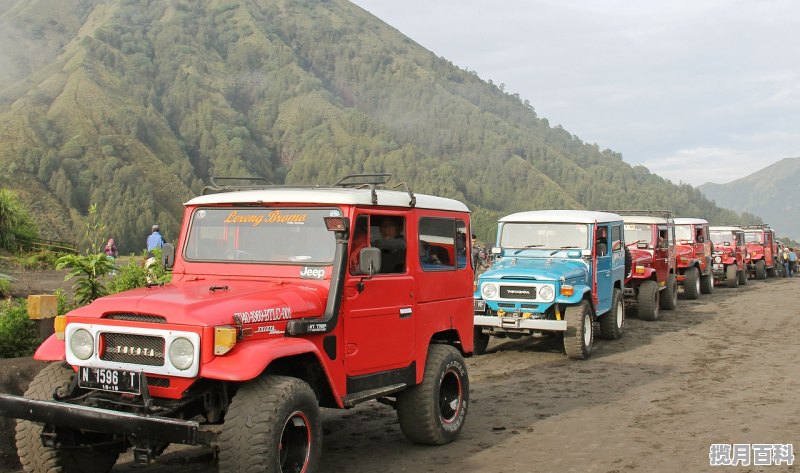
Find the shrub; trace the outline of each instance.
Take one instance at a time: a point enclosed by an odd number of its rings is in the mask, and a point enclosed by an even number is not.
[[[36,270],[51,269],[54,267],[57,260],[62,255],[48,250],[41,250],[41,251],[24,254],[17,257],[17,262],[19,266],[25,269],[32,269]]]
[[[109,283],[108,288],[108,293],[116,293],[135,288],[142,287],[146,285],[147,270],[139,259],[131,255],[130,261],[126,264],[117,268],[117,273]]]
[[[76,281],[73,287],[76,302],[81,305],[85,305],[106,294],[107,291],[101,279],[112,272],[114,268],[114,263],[104,253],[99,254],[79,255],[66,255],[59,258],[56,263],[56,269],[60,270],[66,268],[70,270],[64,280],[68,280],[75,277]]]
[[[7,358],[31,356],[40,342],[34,322],[29,319],[27,312],[27,302],[23,299],[0,301],[0,357]]]
[[[2,277],[0,277],[0,298],[6,299],[11,296],[11,284],[10,280]]]

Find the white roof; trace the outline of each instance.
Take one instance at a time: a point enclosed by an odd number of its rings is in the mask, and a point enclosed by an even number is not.
[[[623,218],[616,214],[604,212],[580,210],[540,210],[538,211],[530,211],[520,212],[508,215],[499,219],[499,222],[537,222],[560,223],[593,223],[618,222]]]
[[[732,226],[712,226],[708,228],[711,231],[743,231],[740,227]]]
[[[673,220],[675,225],[690,225],[688,224],[697,225],[708,224],[707,220],[699,218],[676,218]]]
[[[297,203],[372,206],[372,193],[370,189],[297,187],[276,187],[274,188],[214,193],[196,197],[183,204],[186,205],[241,204],[266,203],[275,204],[289,203],[293,204]],[[422,194],[413,194],[416,198],[416,207],[421,208],[465,212],[469,212],[467,206],[462,202],[452,199]],[[400,207],[411,208],[409,194],[405,192],[376,189],[378,206]]]
[[[630,223],[653,224],[666,224],[670,222],[667,219],[659,217],[647,216],[623,215],[622,218],[625,223]]]

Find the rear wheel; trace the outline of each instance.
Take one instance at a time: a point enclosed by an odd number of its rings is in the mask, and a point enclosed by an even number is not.
[[[235,395],[228,410],[219,439],[219,469],[220,473],[254,471],[274,473],[302,473],[316,471],[320,458],[322,442],[322,429],[317,398],[309,385],[301,379],[282,376],[262,376],[242,386]]]
[[[677,307],[677,281],[674,273],[670,273],[667,280],[666,285],[660,299],[660,309],[673,310]]]
[[[637,309],[640,320],[650,321],[654,321],[658,319],[660,306],[659,301],[660,296],[658,286],[656,282],[651,280],[647,280],[642,282],[639,288],[637,299]]]
[[[483,333],[480,326],[474,326],[474,353],[477,355],[481,355],[485,353],[487,349],[490,339],[490,335]]]
[[[614,288],[612,298],[611,310],[610,310],[600,318],[600,337],[604,339],[614,340],[622,337],[625,313],[622,293],[619,289]]]
[[[572,359],[586,359],[590,356],[593,342],[593,330],[592,311],[588,302],[584,300],[577,305],[569,306],[565,309],[565,317],[567,325],[563,340],[565,351],[568,357]]]
[[[701,290],[701,283],[698,269],[695,267],[686,268],[684,275],[685,277],[683,285],[685,298],[691,300],[697,299]]]
[[[766,264],[764,260],[760,260],[755,263],[755,279],[763,280],[767,278],[767,273]]]
[[[456,439],[464,425],[469,399],[469,381],[466,365],[459,351],[450,345],[431,345],[428,350],[423,381],[419,384],[399,393],[396,406],[401,430],[408,440],[417,443],[431,445],[443,445]]]
[[[112,435],[86,432],[66,427],[57,427],[57,433],[61,448],[50,448],[43,446],[41,436],[45,424],[24,420],[18,420],[16,428],[16,444],[19,458],[25,472],[41,472],[54,473],[59,472],[102,473],[110,471],[119,456],[121,445],[109,445],[106,443],[114,440]],[[53,394],[57,388],[67,388],[75,373],[70,366],[57,362],[46,367],[33,379],[24,397],[40,400],[53,400]],[[95,449],[78,446],[105,443],[102,447]]]
[[[741,286],[747,285],[748,281],[748,274],[746,269],[745,269],[738,271],[738,281],[739,285],[743,285]]]
[[[725,270],[726,274],[726,283],[728,288],[734,288],[738,287],[739,282],[738,271],[736,265],[728,265]]]

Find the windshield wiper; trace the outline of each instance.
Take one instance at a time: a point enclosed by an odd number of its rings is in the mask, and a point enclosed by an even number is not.
[[[526,249],[527,249],[545,246],[542,244],[530,244],[532,245],[527,245],[524,247],[520,249],[519,249],[514,253],[515,255]]]

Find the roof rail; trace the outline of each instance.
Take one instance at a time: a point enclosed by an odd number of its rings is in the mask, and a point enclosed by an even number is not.
[[[262,177],[244,177],[222,176],[212,176],[210,179],[210,185],[203,187],[201,194],[204,195],[209,191],[218,192],[240,190],[244,190],[261,189],[269,186],[268,181]],[[222,181],[239,181],[262,182],[264,183],[262,185],[252,184],[222,184]]]
[[[344,176],[334,183],[331,187],[349,187],[370,189],[372,194],[372,204],[377,206],[378,202],[376,190],[378,186],[385,186],[391,180],[392,175],[388,173],[375,173],[373,174],[353,174]],[[393,190],[401,186],[409,196],[409,207],[415,207],[416,201],[415,195],[406,182],[401,182],[391,187]]]
[[[647,209],[645,210],[605,210],[605,212],[614,213],[619,215],[636,216],[645,216],[658,217],[666,219],[672,219],[672,212],[668,210],[653,210]]]
[[[745,229],[768,229],[770,228],[768,224],[751,224],[749,225],[741,225],[740,228]]]

